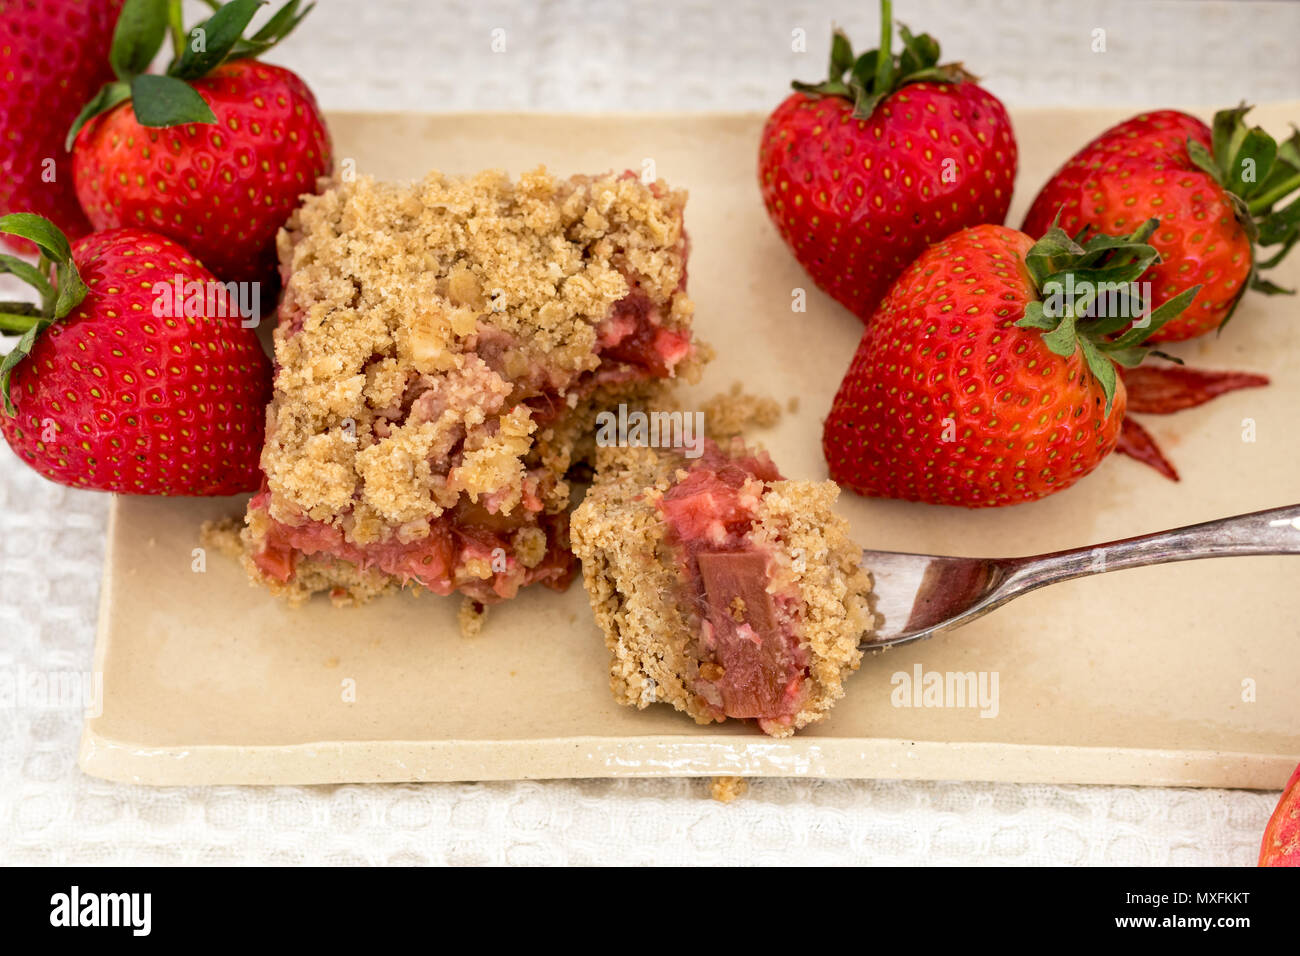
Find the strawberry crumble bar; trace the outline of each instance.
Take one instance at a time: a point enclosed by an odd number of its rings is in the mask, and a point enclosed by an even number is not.
[[[839,489],[833,482],[785,481],[765,452],[747,450],[738,438],[721,447],[710,439],[697,459],[675,451],[636,447],[598,449],[596,482],[572,518],[572,538],[593,610],[612,654],[611,688],[620,703],[643,708],[654,702],[668,703],[703,724],[730,718],[754,719],[771,736],[785,736],[823,717],[843,692],[843,679],[861,663],[859,645],[874,624],[867,600],[872,579],[860,566],[861,552],[848,538],[847,522],[830,511]]]
[[[276,376],[261,464],[266,480],[248,506],[242,538],[249,575],[296,603],[321,590],[343,605],[408,585],[445,595],[459,591],[475,603],[469,616],[535,582],[562,590],[575,572],[568,541],[569,470],[591,454],[594,416],[607,405],[645,401],[672,377],[693,377],[701,351],[691,341],[692,304],[685,294],[687,246],[682,217],[685,194],[626,174],[555,179],[539,168],[512,182],[500,171],[459,179],[435,173],[410,186],[361,179],[330,184],[295,213],[278,238],[284,288],[274,340]]]

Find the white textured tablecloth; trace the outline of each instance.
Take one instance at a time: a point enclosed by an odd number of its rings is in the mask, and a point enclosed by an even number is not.
[[[759,780],[740,801],[724,806],[708,799],[708,780],[572,781],[452,785],[149,789],[116,785],[83,776],[75,766],[81,714],[75,710],[0,706],[0,863],[761,863],[1251,864],[1276,793],[869,781]],[[784,4],[751,0],[644,0],[633,4],[572,0],[419,2],[322,0],[297,34],[270,58],[302,73],[327,109],[466,110],[767,109],[783,96],[789,78],[820,79],[831,20],[845,27],[863,49],[873,45],[877,29],[873,2]],[[1293,43],[1300,34],[1300,3],[969,0],[895,0],[896,16],[941,38],[948,58],[964,60],[1011,106],[1108,102],[1138,106],[1300,98],[1300,68]],[[9,672],[85,671],[90,667],[107,498],[44,483],[5,448],[0,449],[0,669]],[[807,31],[807,54],[790,50],[795,29]],[[1096,30],[1105,30],[1106,53],[1091,52]]]

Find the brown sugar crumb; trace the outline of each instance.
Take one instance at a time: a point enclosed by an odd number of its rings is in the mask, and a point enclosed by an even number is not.
[[[726,673],[725,668],[714,662],[707,661],[699,664],[699,674],[701,678],[707,681],[716,681],[721,679]]]
[[[489,609],[482,603],[467,597],[462,602],[458,612],[458,622],[462,636],[468,638],[477,636],[481,631]]]
[[[250,577],[295,602],[323,590],[338,604],[359,603],[403,586],[466,595],[484,604],[506,599],[534,582],[563,590],[576,569],[567,545],[571,471],[590,455],[596,414],[620,403],[639,405],[656,397],[670,379],[694,379],[702,351],[691,338],[692,303],[685,293],[687,244],[683,221],[685,194],[627,173],[557,179],[540,167],[514,180],[495,170],[460,179],[433,172],[417,183],[337,182],[305,200],[277,238],[284,288],[274,337],[276,376],[261,462],[266,482],[249,506],[242,535]]]
[[[718,776],[711,779],[710,794],[713,800],[723,803],[729,803],[745,795],[749,789],[747,778],[736,776]]]
[[[244,550],[240,538],[244,523],[242,518],[234,517],[204,521],[200,528],[200,542],[203,547],[213,550],[228,557],[241,558]]]
[[[722,440],[743,434],[750,427],[768,428],[777,425],[783,416],[780,404],[772,398],[745,393],[740,382],[734,382],[728,392],[720,393],[704,403],[706,428],[710,436],[718,440]]]
[[[729,606],[729,612],[733,620],[744,623],[745,618],[746,604],[744,600],[740,595],[736,595],[731,602]]]

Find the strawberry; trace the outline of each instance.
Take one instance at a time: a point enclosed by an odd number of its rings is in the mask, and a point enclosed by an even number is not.
[[[1296,767],[1264,832],[1258,865],[1262,867],[1300,867],[1300,767]]]
[[[982,225],[961,231],[924,251],[893,284],[872,316],[824,425],[823,446],[832,478],[862,494],[972,507],[1002,506],[1036,499],[1068,487],[1092,470],[1116,447],[1125,415],[1126,391],[1116,365],[1135,365],[1145,356],[1143,341],[1186,306],[1197,293],[1193,288],[1150,312],[1136,281],[1158,256],[1146,240],[1158,224],[1152,219],[1129,237],[1094,236],[1082,245],[1055,227],[1039,242],[1006,226]]]
[[[252,59],[286,36],[301,19],[297,0],[291,0],[248,40],[241,36],[259,5],[258,0],[231,0],[191,33],[188,44],[176,37],[179,53],[163,76],[143,73],[161,43],[166,26],[166,4],[160,0],[128,0],[114,37],[113,60],[119,79],[104,86],[70,131],[77,196],[96,229],[137,225],[177,239],[223,280],[258,281],[274,277],[276,233],[299,202],[331,168],[331,141],[315,100],[305,83],[293,72]]]
[[[6,410],[0,416],[0,428],[15,453],[45,477],[73,487],[142,494],[177,495],[224,495],[255,490],[260,482],[259,458],[270,391],[270,365],[252,328],[246,328],[226,289],[181,246],[153,232],[129,227],[89,235],[72,244],[49,221],[25,213],[0,217],[0,231],[32,240],[41,250],[43,267],[29,266],[19,274],[40,292],[41,306],[3,303],[0,327],[22,336],[0,364],[0,385]]]
[[[925,247],[965,227],[1005,220],[1017,168],[1017,146],[1005,107],[957,65],[938,65],[939,45],[928,35],[914,36],[900,24],[904,53],[891,56],[891,3],[883,0],[881,48],[854,58],[848,38],[837,30],[833,36],[828,80],[819,84],[793,83],[794,90],[768,118],[761,137],[758,171],[764,204],[783,238],[815,283],[865,322],[894,279]]]
[[[1156,306],[1200,282],[1205,287],[1194,305],[1151,337],[1153,342],[1190,339],[1220,327],[1229,319],[1248,287],[1270,294],[1287,291],[1260,277],[1260,271],[1276,265],[1300,236],[1300,198],[1281,208],[1277,205],[1300,186],[1300,131],[1280,145],[1259,127],[1248,128],[1243,121],[1249,106],[1218,112],[1212,129],[1188,114],[1165,110],[1140,115],[1108,129],[1068,160],[1035,197],[1022,229],[1035,238],[1045,233],[1057,217],[1068,233],[1087,227],[1106,232],[1125,232],[1151,216],[1159,217],[1160,226],[1150,240],[1163,260],[1151,269],[1152,301]],[[1275,253],[1262,259],[1258,247],[1278,247]]]
[[[61,164],[65,132],[86,99],[113,75],[107,61],[110,35],[123,0],[0,0],[0,116],[0,212],[25,211],[49,217],[67,234],[76,238],[90,231],[90,225],[77,202],[70,165]],[[5,244],[18,252],[34,252],[36,247],[15,237],[5,237]]]

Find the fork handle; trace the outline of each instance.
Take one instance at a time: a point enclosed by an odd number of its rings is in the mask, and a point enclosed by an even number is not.
[[[1006,564],[1007,576],[998,589],[1008,597],[1048,584],[1098,573],[1172,562],[1205,558],[1246,555],[1300,554],[1300,505],[1292,505],[1094,545],[1027,558],[1013,559]]]

